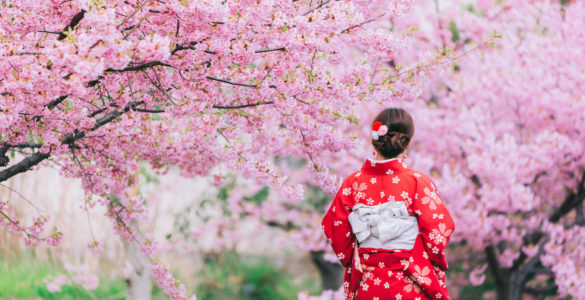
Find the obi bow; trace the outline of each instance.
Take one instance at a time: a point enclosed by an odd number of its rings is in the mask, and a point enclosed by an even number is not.
[[[416,217],[409,215],[404,202],[388,202],[374,206],[368,206],[360,203],[355,205],[348,217],[353,231],[359,243],[361,243],[367,239],[373,237],[379,240],[383,244],[387,243],[395,239],[400,238],[402,234],[408,231],[412,231],[417,225]]]

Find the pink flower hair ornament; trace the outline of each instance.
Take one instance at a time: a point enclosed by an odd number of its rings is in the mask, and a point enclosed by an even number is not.
[[[378,121],[374,123],[372,129],[372,136],[373,140],[378,140],[380,136],[381,136],[385,135],[388,131],[388,127],[382,124],[382,122]]]

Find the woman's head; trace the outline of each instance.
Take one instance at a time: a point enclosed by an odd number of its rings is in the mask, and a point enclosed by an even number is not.
[[[414,133],[414,124],[411,115],[405,110],[401,108],[387,108],[379,113],[374,120],[373,123],[380,122],[388,128],[387,133],[383,135],[379,136],[377,140],[373,139],[372,143],[374,147],[380,154],[386,158],[393,158],[404,152],[409,145]]]

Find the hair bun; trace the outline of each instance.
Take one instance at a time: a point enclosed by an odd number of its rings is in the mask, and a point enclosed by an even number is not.
[[[380,154],[387,158],[392,158],[397,156],[401,153],[405,151],[409,144],[414,133],[414,126],[411,115],[403,109],[399,108],[388,108],[378,114],[373,123],[379,122],[388,127],[388,132],[377,139],[379,140],[372,140],[372,144]]]
[[[406,135],[401,133],[395,132],[393,132],[389,135],[391,136],[389,142],[394,149],[401,151],[405,150],[407,145],[408,145],[408,139]]]

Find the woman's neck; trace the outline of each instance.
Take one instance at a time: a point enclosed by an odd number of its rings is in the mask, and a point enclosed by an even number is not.
[[[401,159],[404,157],[404,153],[402,153],[397,156],[392,158],[388,158],[383,156],[378,152],[377,151],[376,158],[374,158],[378,161],[383,161],[392,159],[396,158]]]

